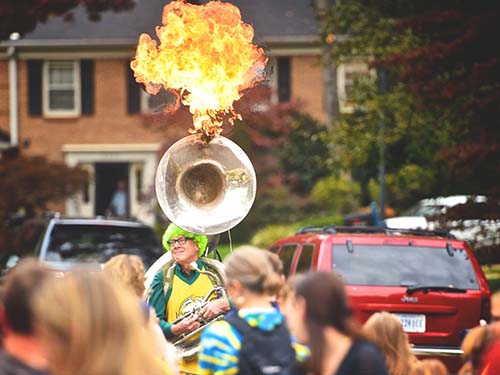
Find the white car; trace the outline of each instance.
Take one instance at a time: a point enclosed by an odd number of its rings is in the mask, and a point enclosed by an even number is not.
[[[445,214],[448,209],[459,204],[465,204],[471,196],[463,195],[431,198],[420,200],[417,204],[402,212],[401,216],[384,219],[386,227],[393,229],[425,229],[432,230],[439,229],[439,224],[434,218],[441,214]],[[450,231],[457,239],[464,240],[473,243],[479,243],[490,244],[499,242],[500,221],[496,220],[483,220],[472,219],[468,220],[464,220],[459,229],[459,222],[451,221],[446,224]],[[486,196],[475,196],[473,200],[477,203],[483,203],[487,201]]]

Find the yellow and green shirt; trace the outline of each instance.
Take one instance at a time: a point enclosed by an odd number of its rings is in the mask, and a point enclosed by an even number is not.
[[[166,292],[164,291],[163,278],[163,271],[159,272],[155,277],[151,286],[151,293],[148,299],[148,304],[154,309],[159,320],[160,327],[168,339],[173,339],[174,336],[171,330],[172,322],[189,311],[193,305],[204,299],[208,292],[212,290],[214,286],[208,276],[193,270],[189,275],[183,272],[182,268],[177,264],[175,268],[171,282]],[[189,362],[181,362],[179,365],[181,371],[192,373],[198,373],[197,361],[191,361]],[[201,260],[197,261],[199,269],[204,269],[205,266]]]

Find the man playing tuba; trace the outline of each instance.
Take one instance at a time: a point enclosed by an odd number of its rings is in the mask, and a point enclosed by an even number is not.
[[[207,246],[208,241],[207,236],[191,233],[184,230],[172,223],[167,228],[163,236],[163,245],[167,251],[171,251],[175,263],[169,272],[165,269],[157,273],[151,285],[151,290],[148,300],[149,305],[154,308],[161,327],[168,340],[174,340],[180,336],[196,330],[201,326],[200,320],[208,321],[224,312],[229,311],[230,307],[227,299],[221,298],[209,301],[202,305],[206,297],[215,286],[208,275],[197,271],[196,269],[203,270],[207,267],[199,257]],[[188,374],[199,374],[196,358],[192,360],[182,359],[179,365],[181,372]],[[197,263],[197,267],[193,267],[192,262]]]

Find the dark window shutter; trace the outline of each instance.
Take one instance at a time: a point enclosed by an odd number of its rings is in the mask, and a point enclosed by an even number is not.
[[[42,60],[27,60],[28,76],[28,112],[30,116],[40,116],[42,113]]]
[[[92,60],[85,59],[80,61],[80,69],[81,91],[81,109],[82,115],[92,115],[94,112],[94,61]]]
[[[130,66],[130,61],[125,61],[125,68],[127,76],[127,111],[129,114],[140,113],[140,101],[141,89],[139,84],[135,80],[134,73]]]
[[[280,57],[277,59],[278,73],[278,96],[279,102],[289,102],[291,98],[291,89],[290,76],[291,72],[290,63],[290,58],[286,57]]]

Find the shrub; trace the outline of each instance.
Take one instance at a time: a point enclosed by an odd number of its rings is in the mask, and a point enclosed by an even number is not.
[[[360,185],[356,182],[344,177],[338,177],[330,176],[321,179],[316,183],[311,193],[311,199],[316,206],[324,210],[327,210],[336,214],[344,214],[358,210],[361,193]]]

